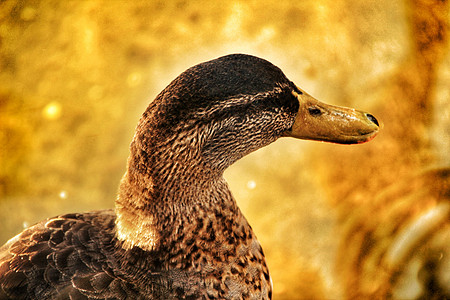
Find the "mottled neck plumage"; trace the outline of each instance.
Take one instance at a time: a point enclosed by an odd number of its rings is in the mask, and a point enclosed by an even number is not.
[[[144,114],[137,128],[130,150],[130,155],[128,160],[127,171],[122,179],[116,204],[118,238],[123,241],[126,248],[137,246],[145,250],[154,250],[162,246],[162,242],[169,243],[171,233],[181,230],[185,227],[185,222],[191,222],[200,214],[208,214],[208,211],[221,210],[231,215],[236,215],[240,212],[222,175],[222,171],[213,169],[209,163],[202,157],[201,148],[201,139],[199,133],[203,131],[198,128],[184,129],[171,134],[161,131],[157,124],[153,124],[147,114]]]

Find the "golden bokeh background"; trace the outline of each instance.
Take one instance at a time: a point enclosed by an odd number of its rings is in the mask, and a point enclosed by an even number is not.
[[[428,250],[438,257],[435,268],[450,283],[449,246],[450,154],[450,55],[448,51],[448,29],[450,18],[447,1],[419,0],[368,0],[328,1],[324,0],[252,1],[79,1],[8,0],[0,2],[0,245],[29,225],[58,214],[113,207],[119,181],[125,169],[129,143],[140,115],[153,98],[177,75],[192,65],[231,53],[246,53],[265,58],[281,68],[292,81],[321,101],[337,105],[350,106],[373,113],[384,125],[377,139],[363,145],[347,146],[283,139],[246,157],[227,170],[225,175],[240,206],[258,236],[265,251],[273,279],[275,299],[305,299],[416,296],[434,289],[426,283],[418,293],[419,283],[398,285],[402,273],[430,257]],[[421,239],[403,243],[405,235],[422,216],[434,212],[435,223]]]

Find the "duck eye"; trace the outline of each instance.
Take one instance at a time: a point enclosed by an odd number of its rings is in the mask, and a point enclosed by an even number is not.
[[[309,110],[307,111],[311,114],[309,115],[315,116],[319,116],[323,113],[322,112],[319,108],[315,107],[311,107],[307,109]]]

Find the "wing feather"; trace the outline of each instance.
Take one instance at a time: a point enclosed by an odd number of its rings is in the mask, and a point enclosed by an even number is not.
[[[124,299],[133,295],[134,291],[132,286],[117,275],[117,270],[111,270],[111,251],[114,247],[113,225],[115,216],[111,211],[101,211],[96,213],[63,215],[37,224],[12,239],[0,249],[0,299],[16,298],[39,299],[62,298],[69,299]]]

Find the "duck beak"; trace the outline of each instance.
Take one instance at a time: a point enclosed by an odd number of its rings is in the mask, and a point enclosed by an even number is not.
[[[293,92],[299,101],[300,107],[291,130],[285,132],[285,136],[295,137],[301,139],[324,141],[342,144],[357,144],[367,142],[374,138],[379,130],[379,123],[373,115],[360,111],[354,109],[329,105],[318,101],[306,93],[300,94]]]

